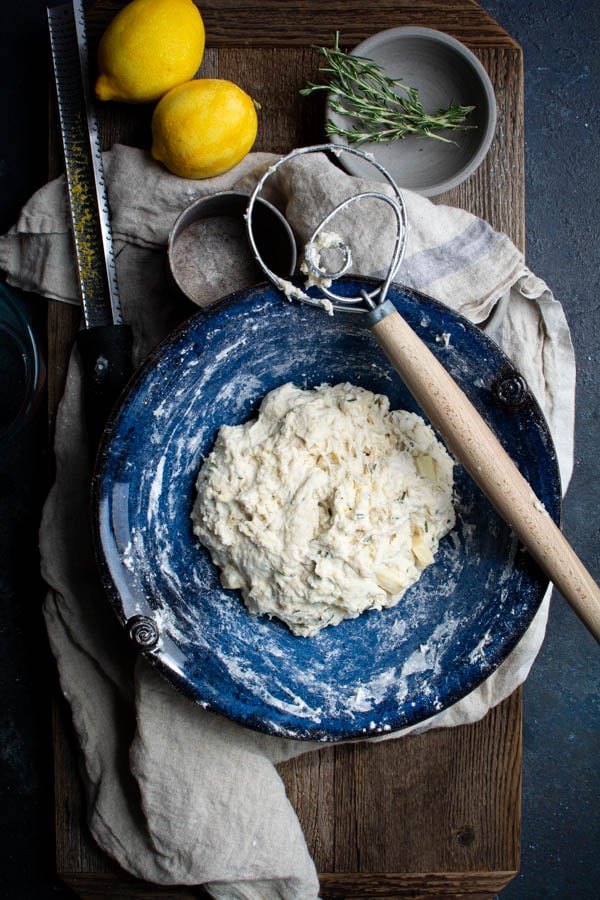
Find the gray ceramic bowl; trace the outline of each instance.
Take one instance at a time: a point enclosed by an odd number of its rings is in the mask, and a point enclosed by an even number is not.
[[[488,151],[494,136],[496,121],[496,105],[493,87],[483,66],[474,54],[460,42],[446,34],[429,28],[409,26],[382,31],[370,37],[353,49],[352,54],[373,59],[389,77],[402,79],[406,85],[417,89],[426,112],[434,112],[453,103],[476,106],[466,121],[476,127],[468,130],[447,132],[453,143],[446,144],[437,140],[412,136],[390,143],[371,143],[362,145],[362,149],[371,153],[388,171],[400,187],[412,190],[426,196],[438,195],[460,184],[478,168]],[[340,163],[351,174],[373,179],[372,169],[357,157],[341,154]],[[330,109],[328,104],[327,117],[338,124],[351,122]],[[333,137],[333,143],[344,143],[344,139]]]

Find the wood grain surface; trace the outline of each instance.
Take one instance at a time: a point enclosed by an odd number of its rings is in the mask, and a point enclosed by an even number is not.
[[[519,863],[521,776],[521,694],[520,690],[476,724],[393,740],[328,747],[278,767],[320,873],[322,897],[334,898],[438,897],[491,898],[517,873]],[[495,89],[498,108],[497,134],[485,162],[469,180],[435,201],[464,208],[484,218],[524,249],[524,163],[522,54],[517,44],[472,0],[438,2],[340,1],[336,2],[269,0],[209,0],[199,3],[207,30],[207,49],[200,74],[228,78],[240,84],[262,104],[256,149],[282,153],[323,140],[323,105],[316,97],[302,98],[298,90],[317,75],[319,60],[314,44],[330,44],[334,31],[340,30],[342,46],[351,46],[378,30],[410,23],[442,29],[470,46],[487,69]],[[127,897],[186,900],[206,896],[201,888],[164,888],[144,884],[124,874],[96,848],[87,830],[75,741],[66,704],[57,697],[54,713],[56,854],[57,872],[82,898]],[[67,361],[80,316],[75,308],[50,301],[48,316],[49,364],[49,415],[51,430],[64,382]],[[106,149],[116,141],[149,148],[151,108],[108,104],[100,109],[101,136]],[[88,32],[92,53],[108,20],[124,3],[119,0],[99,0],[88,13]],[[50,177],[63,168],[55,116],[50,138]]]

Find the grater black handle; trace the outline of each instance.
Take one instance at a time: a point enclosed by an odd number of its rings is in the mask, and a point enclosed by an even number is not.
[[[106,424],[115,405],[132,372],[132,348],[133,338],[130,326],[123,324],[112,324],[82,329],[77,335],[77,345],[82,360],[85,409],[90,456],[96,453]]]

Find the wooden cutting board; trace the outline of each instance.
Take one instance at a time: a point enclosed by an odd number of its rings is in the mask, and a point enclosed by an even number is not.
[[[519,859],[521,776],[521,694],[520,690],[475,725],[435,731],[376,744],[355,743],[310,753],[278,767],[298,816],[319,872],[323,898],[449,897],[491,898],[518,872]],[[524,166],[522,50],[473,0],[437,2],[407,0],[324,0],[208,0],[199,3],[207,31],[207,46],[201,74],[231,79],[261,101],[260,127],[255,149],[280,153],[323,141],[323,106],[317,97],[301,98],[299,89],[316,77],[320,61],[313,45],[330,45],[335,31],[340,31],[342,45],[348,48],[381,29],[411,24],[437,28],[461,40],[475,52],[492,78],[498,106],[497,136],[484,163],[468,181],[435,201],[461,207],[483,217],[524,249]],[[131,879],[96,848],[86,828],[75,741],[66,704],[57,698],[53,720],[56,812],[56,862],[58,875],[83,898],[128,897],[182,900],[206,896],[201,888],[162,888]],[[48,317],[49,359],[49,411],[51,430],[63,387],[67,360],[78,323],[76,309],[50,300]],[[100,109],[100,129],[105,149],[117,141],[147,148],[150,142],[150,108],[108,104]],[[119,0],[99,0],[88,12],[88,32],[92,55],[106,23],[124,3]],[[50,177],[59,173],[63,166],[54,116],[50,145]]]

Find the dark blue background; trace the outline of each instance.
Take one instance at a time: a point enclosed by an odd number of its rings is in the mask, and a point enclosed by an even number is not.
[[[600,4],[584,0],[535,2],[531,0],[487,0],[482,4],[523,46],[525,67],[527,206],[527,262],[533,271],[548,282],[566,310],[578,361],[578,380],[575,471],[564,507],[564,531],[596,579],[600,578],[599,488],[600,477],[598,359],[600,243],[597,236],[600,189],[598,124],[600,100]],[[74,896],[53,876],[53,823],[48,672],[53,672],[39,612],[43,589],[37,570],[36,535],[47,467],[43,413],[0,454],[0,673],[2,700],[0,747],[2,807],[0,813],[3,859],[0,871],[0,897],[20,900]],[[546,641],[524,689],[524,776],[521,874],[501,893],[503,898],[590,898],[600,896],[599,716],[600,650],[561,598],[554,597]],[[0,133],[0,234],[9,229],[29,195],[46,181],[47,47],[44,0],[0,3],[0,71],[3,123]],[[24,298],[28,314],[43,339],[44,303],[35,298]]]

